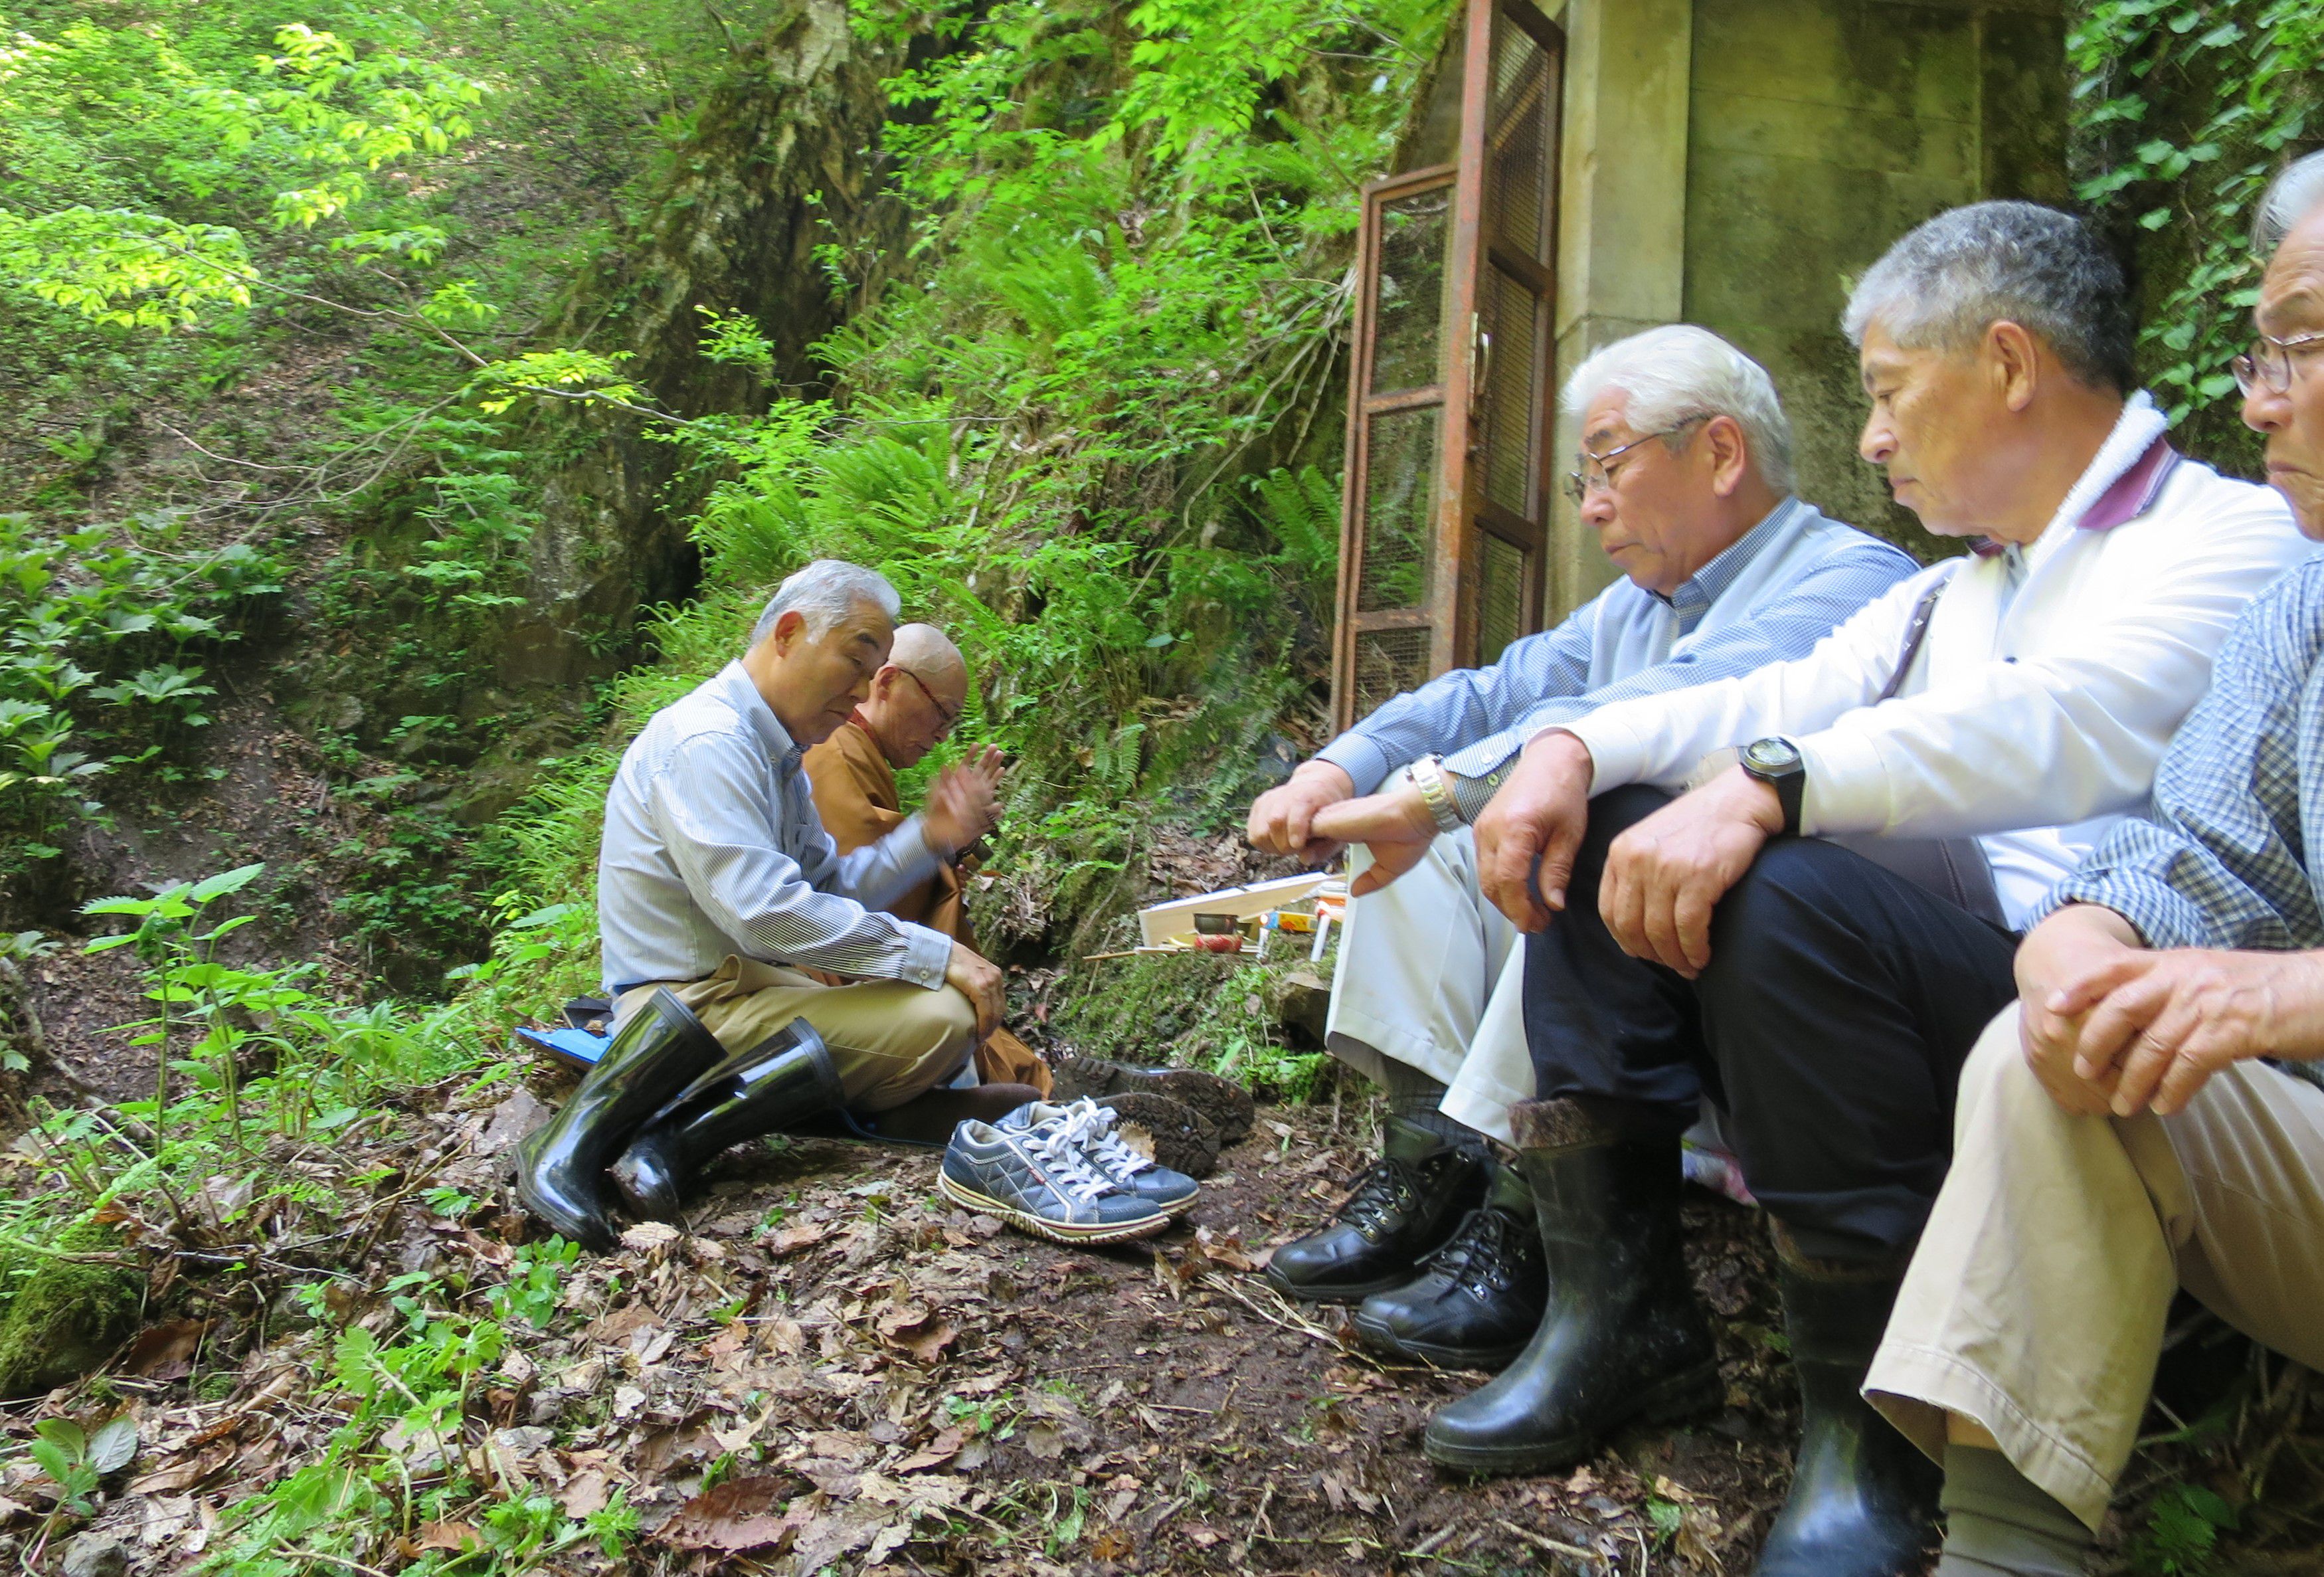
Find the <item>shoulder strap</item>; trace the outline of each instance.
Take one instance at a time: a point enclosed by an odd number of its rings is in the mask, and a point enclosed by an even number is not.
[[[1934,607],[1951,577],[1948,577],[1927,589],[1914,607],[1895,667],[1886,685],[1877,696],[1874,704],[1885,703],[1897,695],[1925,639]]]

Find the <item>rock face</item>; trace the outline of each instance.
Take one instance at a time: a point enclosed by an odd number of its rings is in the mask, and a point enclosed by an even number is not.
[[[901,204],[881,194],[885,165],[880,140],[889,105],[881,82],[905,68],[905,49],[854,36],[844,0],[802,0],[744,52],[729,79],[710,95],[643,229],[569,292],[567,310],[542,341],[630,354],[623,371],[663,407],[683,416],[762,410],[778,388],[816,384],[823,377],[807,347],[844,319],[850,302],[838,300],[816,249],[835,243],[853,256],[899,251],[907,222]],[[640,614],[656,603],[690,592],[698,565],[680,523],[696,494],[677,480],[685,454],[650,435],[641,420],[615,412],[581,411],[544,416],[535,448],[568,456],[547,479],[525,605],[508,624],[494,657],[500,686],[512,693],[582,693],[582,682],[617,668]],[[700,355],[705,310],[752,318],[773,348],[772,379]],[[856,280],[857,301],[879,284]]]

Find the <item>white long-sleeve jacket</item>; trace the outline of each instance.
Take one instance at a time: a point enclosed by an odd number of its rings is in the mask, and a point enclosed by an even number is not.
[[[2018,927],[2116,819],[2145,803],[2163,748],[2209,683],[2212,659],[2236,617],[2271,580],[2313,551],[2273,490],[2225,477],[2166,448],[2163,418],[2139,394],[2040,536],[2026,548],[1947,560],[1907,580],[1849,620],[1803,658],[1683,691],[1609,706],[1563,726],[1591,752],[1594,793],[1634,782],[1676,788],[1709,752],[1773,734],[1791,738],[1804,758],[1803,833],[1980,837],[2007,918]],[[1923,642],[1893,699],[1877,700],[1895,673],[1917,605],[1941,585]]]

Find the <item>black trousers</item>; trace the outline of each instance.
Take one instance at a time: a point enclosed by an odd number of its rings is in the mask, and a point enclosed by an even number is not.
[[[1624,829],[1668,802],[1659,791],[1632,787],[1596,798],[1563,913],[1527,942],[1525,1009],[1538,1096],[1620,1101],[1683,1130],[1704,1093],[1721,1109],[1752,1192],[1812,1256],[1859,1259],[1884,1256],[1916,1240],[1949,1162],[1959,1068],[1987,1021],[2012,999],[2015,936],[1849,850],[1812,837],[1774,840],[1718,907],[1711,927],[1712,963],[1694,982],[1621,952],[1598,914],[1598,888],[1609,843]]]

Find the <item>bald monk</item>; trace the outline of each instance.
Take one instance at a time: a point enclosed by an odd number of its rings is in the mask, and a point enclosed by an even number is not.
[[[895,773],[914,765],[954,731],[965,702],[969,675],[960,650],[942,631],[928,623],[910,623],[897,628],[887,663],[874,675],[869,696],[845,723],[804,758],[817,810],[842,855],[881,839],[905,820]],[[975,948],[964,903],[964,881],[958,865],[946,864],[888,906],[889,913],[948,935],[965,947]],[[1005,1028],[999,1028],[976,1051],[979,1076],[983,1082],[1031,1084],[1046,1096],[1052,1089],[1050,1071],[1035,1052]],[[990,747],[964,763],[998,786],[1004,769],[999,750]]]

